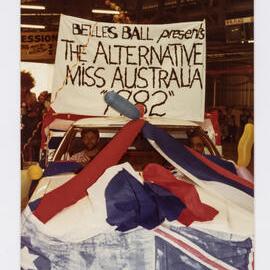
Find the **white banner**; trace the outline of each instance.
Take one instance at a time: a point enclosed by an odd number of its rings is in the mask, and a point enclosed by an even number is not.
[[[203,121],[204,115],[205,83],[205,61],[206,55],[205,44],[206,34],[205,21],[158,25],[128,25],[96,22],[69,16],[61,15],[56,56],[53,90],[53,109],[57,112],[90,115],[117,115],[117,113],[104,102],[104,95],[107,91],[114,90],[134,104],[139,103],[145,104],[146,115],[197,121]]]

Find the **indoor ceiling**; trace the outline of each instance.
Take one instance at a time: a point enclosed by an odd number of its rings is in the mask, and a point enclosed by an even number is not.
[[[249,23],[230,24],[228,20],[238,18],[250,18],[253,20],[253,0],[143,0],[135,0],[131,1],[125,0],[110,0],[127,12],[127,14],[133,23],[154,24],[170,23],[192,21],[205,19],[207,27],[207,61],[211,68],[222,63],[228,65],[253,65],[253,22]],[[64,14],[88,19],[98,21],[113,22],[113,15],[92,13],[92,9],[109,9],[104,0],[22,0],[21,4],[29,4],[46,6],[46,10],[37,10],[21,9],[21,24],[32,24],[45,25],[45,31],[51,30],[58,31],[60,14]],[[22,29],[22,31],[33,31],[30,29]]]

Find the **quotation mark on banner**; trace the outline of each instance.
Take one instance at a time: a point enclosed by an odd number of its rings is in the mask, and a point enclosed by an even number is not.
[[[107,90],[103,90],[99,93],[101,94],[105,94],[109,91]]]
[[[174,92],[172,91],[168,91],[169,95],[170,96],[174,96]]]

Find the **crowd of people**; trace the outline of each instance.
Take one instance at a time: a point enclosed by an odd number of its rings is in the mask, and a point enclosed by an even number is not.
[[[39,151],[41,139],[41,128],[43,116],[45,112],[49,109],[50,103],[50,93],[46,91],[41,92],[37,98],[35,93],[30,90],[35,86],[35,81],[33,77],[30,72],[22,71],[21,74],[21,157],[22,161],[39,161]]]
[[[245,125],[248,123],[253,123],[254,120],[253,111],[251,108],[240,108],[240,109],[233,107],[224,107],[222,108],[218,108],[218,120],[221,132],[222,140],[228,142],[237,143],[243,133]]]

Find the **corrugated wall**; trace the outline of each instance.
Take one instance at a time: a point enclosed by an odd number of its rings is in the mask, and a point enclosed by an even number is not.
[[[213,89],[215,88],[214,83],[215,77],[208,78],[206,85],[206,107],[219,106],[227,106],[242,107],[246,107],[253,108],[254,98],[254,85],[252,76],[243,75],[231,76],[227,75],[225,76],[221,76],[216,79],[216,90]],[[216,101],[213,100],[216,95]]]

